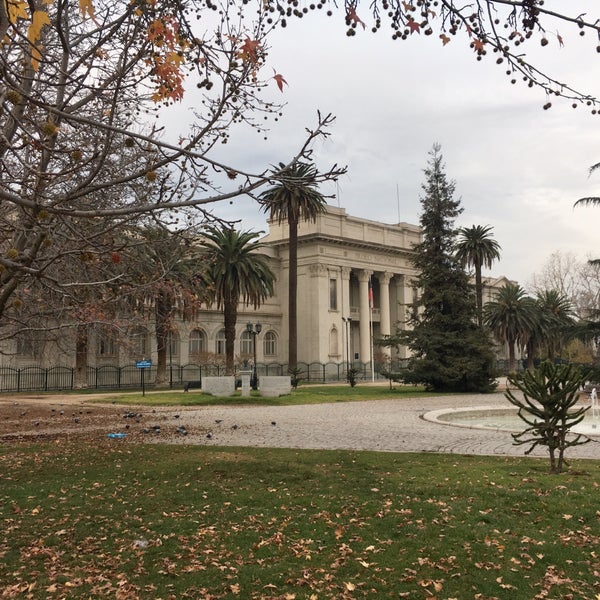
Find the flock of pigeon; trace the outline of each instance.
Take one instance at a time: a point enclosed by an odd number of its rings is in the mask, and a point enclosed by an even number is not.
[[[50,419],[41,418],[38,411],[34,411],[37,418],[29,421],[38,432],[47,434],[56,432],[57,427],[70,422],[69,431],[77,431],[78,429],[97,430],[104,428],[108,438],[126,438],[129,434],[140,433],[144,436],[172,435],[173,433],[177,436],[187,436],[190,432],[186,425],[178,423],[174,429],[168,422],[169,418],[179,422],[182,416],[178,413],[171,416],[162,415],[163,423],[149,425],[146,416],[140,412],[128,410],[122,414],[122,419],[126,421],[123,427],[112,421],[110,425],[98,418],[88,419],[89,415],[100,416],[91,410],[75,410],[65,413],[64,409],[50,408]],[[207,440],[212,440],[219,430],[224,427],[223,419],[215,419],[213,427],[202,427],[203,431],[194,432],[204,434]],[[31,419],[29,409],[23,409],[19,415],[19,420]],[[153,408],[152,413],[154,422],[159,420],[158,412]],[[232,431],[239,430],[239,425],[234,423],[229,426]],[[277,425],[276,421],[271,421],[272,427]],[[53,417],[62,417],[57,420]],[[19,427],[20,433],[23,428]],[[134,424],[140,426],[135,428]]]

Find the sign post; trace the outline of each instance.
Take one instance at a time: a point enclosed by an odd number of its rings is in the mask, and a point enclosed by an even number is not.
[[[136,368],[140,369],[141,380],[142,394],[145,398],[145,370],[151,368],[152,361],[148,359],[144,359],[142,360],[136,361]]]

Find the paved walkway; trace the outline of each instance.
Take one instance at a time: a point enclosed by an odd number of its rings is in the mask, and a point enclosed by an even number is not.
[[[189,435],[171,440],[175,443],[212,445],[330,449],[349,449],[400,452],[434,452],[481,455],[502,455],[523,456],[527,446],[515,446],[509,431],[468,428],[445,425],[424,420],[422,415],[434,410],[486,406],[493,407],[510,406],[502,394],[456,396],[410,399],[387,399],[371,401],[278,407],[251,406],[209,407],[180,410],[181,420],[190,431]],[[600,458],[600,437],[596,441],[568,450],[568,457]],[[532,456],[547,456],[545,449],[539,449]]]

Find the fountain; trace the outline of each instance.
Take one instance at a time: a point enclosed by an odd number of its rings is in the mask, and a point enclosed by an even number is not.
[[[480,406],[449,409],[442,409],[428,412],[423,415],[423,419],[432,422],[443,425],[467,428],[486,429],[501,431],[519,432],[525,429],[526,425],[518,415],[516,409],[507,405],[503,407]],[[590,407],[583,421],[572,428],[572,432],[592,436],[600,436],[600,409],[596,389],[593,387],[589,395]]]

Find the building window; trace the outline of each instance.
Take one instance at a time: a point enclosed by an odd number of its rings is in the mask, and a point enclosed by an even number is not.
[[[331,278],[329,281],[329,310],[338,310],[337,291],[337,279]]]
[[[225,347],[226,340],[225,335],[225,329],[220,329],[216,336],[216,341],[215,350],[217,354],[221,355],[225,355],[226,352]]]
[[[168,336],[167,349],[170,357],[175,357],[179,355],[179,348],[180,342],[178,333],[171,331]]]
[[[240,353],[243,355],[253,355],[253,335],[246,330],[242,332],[240,339]]]
[[[189,354],[192,356],[196,356],[202,353],[206,352],[206,336],[204,332],[200,330],[196,329],[190,332],[189,339]]]
[[[272,331],[268,331],[270,332],[265,333],[263,340],[263,346],[264,356],[276,356],[277,352],[277,335]]]
[[[19,356],[31,358],[38,358],[41,356],[42,342],[33,335],[33,332],[23,332],[18,335],[16,343],[17,347],[16,352]]]
[[[116,343],[115,338],[113,333],[105,330],[103,331],[99,331],[97,334],[96,355],[100,357],[114,357],[116,354]]]
[[[129,333],[129,339],[130,355],[134,357],[145,358],[148,353],[148,335],[146,330],[142,328],[138,328]]]

